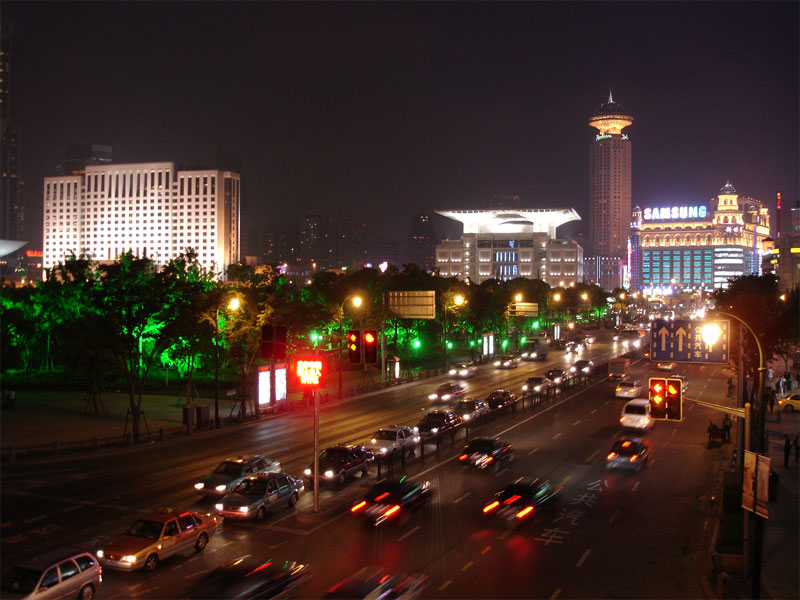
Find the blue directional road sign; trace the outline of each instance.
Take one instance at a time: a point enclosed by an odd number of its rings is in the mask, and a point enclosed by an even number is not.
[[[730,328],[728,320],[683,319],[669,320],[657,319],[651,322],[651,330],[650,359],[658,361],[668,361],[702,363],[718,363],[727,364],[729,360]],[[702,327],[712,324],[719,326],[719,336],[713,345],[709,346],[704,340],[702,334]]]

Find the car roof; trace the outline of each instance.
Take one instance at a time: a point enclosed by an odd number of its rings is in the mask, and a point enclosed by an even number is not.
[[[59,562],[84,554],[91,554],[91,552],[74,548],[62,548],[60,549],[53,549],[31,558],[24,561],[19,566],[27,568],[43,570],[45,568]]]
[[[626,407],[627,405],[644,406],[649,406],[649,403],[650,405],[649,399],[634,399],[626,403]]]
[[[198,511],[176,509],[172,508],[162,508],[157,511],[143,514],[139,518],[142,520],[146,520],[160,522],[165,522],[173,518],[176,518],[183,515],[196,513]]]

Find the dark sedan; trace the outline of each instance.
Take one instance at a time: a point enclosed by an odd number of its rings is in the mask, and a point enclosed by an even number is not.
[[[506,405],[512,403],[516,400],[516,395],[511,392],[510,390],[498,389],[489,394],[486,400],[487,403],[492,410]]]
[[[342,485],[347,477],[359,472],[364,476],[368,474],[369,463],[373,458],[373,454],[362,446],[341,444],[336,446],[332,446],[324,450],[319,457],[318,461],[320,474],[318,480],[323,481],[333,481]],[[309,487],[313,487],[313,463],[305,469],[304,474],[309,483]]]
[[[450,429],[461,423],[461,418],[451,411],[443,410],[434,410],[425,415],[425,416],[414,429],[417,432],[423,437],[429,437]]]
[[[563,379],[565,378],[566,374],[564,370],[559,368],[554,368],[546,371],[546,377],[550,379],[555,384],[560,384]]]
[[[411,600],[418,597],[429,584],[429,577],[425,574],[392,572],[381,566],[368,566],[340,581],[327,590],[325,598],[332,599],[394,599]]]
[[[499,470],[502,465],[506,465],[514,460],[514,451],[512,445],[496,438],[475,438],[464,449],[459,457],[459,462],[464,465],[470,465],[480,469],[492,468]]]
[[[231,561],[213,570],[202,579],[188,597],[192,599],[200,600],[224,598],[229,599],[261,599],[272,598],[284,594],[305,581],[309,576],[309,566],[294,562],[265,560],[249,556],[245,556]]]
[[[429,481],[417,482],[409,480],[404,477],[400,479],[385,480],[373,486],[367,493],[364,498],[351,507],[351,513],[364,517],[367,523],[373,526],[377,526],[386,523],[401,521],[410,511],[423,505],[429,500],[432,493],[432,488]]]
[[[646,465],[649,455],[649,448],[642,442],[641,438],[630,438],[626,437],[616,441],[606,459],[606,468],[610,470],[619,468],[626,469],[632,469],[638,471]]]
[[[561,486],[556,486],[549,481],[531,477],[521,477],[501,491],[496,493],[490,502],[483,507],[483,513],[488,517],[501,520],[508,526],[514,526],[526,522],[545,509],[555,505],[562,490]]]

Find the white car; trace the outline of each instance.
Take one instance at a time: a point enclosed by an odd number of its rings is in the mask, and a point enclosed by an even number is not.
[[[389,455],[404,450],[412,451],[414,447],[420,440],[420,436],[409,427],[399,426],[393,426],[380,429],[368,440],[361,444],[376,455]]]
[[[671,371],[675,368],[676,364],[677,363],[671,362],[660,362],[658,363],[657,364],[657,369],[667,371]]]
[[[521,359],[520,357],[511,355],[503,355],[497,360],[493,363],[496,368],[507,369],[516,368]]]
[[[547,376],[532,376],[527,379],[525,384],[522,387],[522,391],[528,393],[542,393],[555,384]]]
[[[475,365],[468,363],[461,363],[463,364],[454,365],[449,371],[449,376],[464,379],[470,378],[475,375],[477,371],[477,367]]]
[[[624,429],[633,429],[643,431],[650,429],[654,425],[654,421],[650,416],[650,404],[648,399],[635,399],[626,403],[622,411],[620,418],[620,423]]]
[[[615,390],[615,397],[634,399],[639,398],[642,392],[643,387],[640,381],[620,381]]]
[[[469,398],[459,401],[453,408],[454,412],[462,417],[463,421],[469,421],[474,420],[489,413],[490,409],[488,405],[485,401],[480,399]]]

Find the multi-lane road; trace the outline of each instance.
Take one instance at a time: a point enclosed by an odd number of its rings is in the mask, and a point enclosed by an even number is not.
[[[709,493],[726,451],[705,448],[707,417],[719,419],[701,407],[687,402],[683,423],[661,422],[645,436],[651,449],[650,465],[639,473],[606,472],[604,459],[619,431],[619,416],[624,400],[613,398],[613,387],[605,380],[562,394],[535,409],[518,410],[490,420],[472,435],[498,436],[515,446],[516,460],[498,473],[466,470],[454,459],[462,441],[407,463],[406,475],[431,481],[436,491],[431,502],[391,527],[371,529],[352,517],[348,508],[375,480],[375,468],[367,478],[356,477],[341,488],[320,489],[320,512],[314,515],[308,490],[297,505],[260,523],[223,523],[205,551],[165,560],[153,574],[105,571],[99,598],[183,598],[202,575],[228,559],[247,554],[310,564],[315,576],[295,592],[294,597],[321,597],[327,588],[363,565],[379,564],[397,571],[422,573],[430,577],[424,598],[473,598],[698,597],[692,561],[702,541]],[[312,421],[309,413],[294,413],[252,425],[145,448],[94,457],[2,467],[2,558],[4,566],[51,547],[72,546],[94,550],[129,525],[142,511],[162,506],[192,507],[211,512],[214,504],[197,499],[192,486],[222,459],[241,454],[258,454],[279,460],[288,474],[300,475],[312,456]],[[381,426],[395,424],[414,425],[431,406],[428,394],[446,378],[434,378],[323,407],[320,443],[361,442]],[[486,521],[481,509],[493,493],[523,474],[542,477],[564,487],[560,504],[513,531]],[[547,362],[521,363],[518,369],[500,371],[485,365],[466,383],[468,396],[484,397],[495,388],[508,388],[518,393],[526,377],[575,361],[562,352],[552,352]],[[691,396],[714,402],[716,390],[724,390],[725,376],[715,367],[680,367],[690,382]],[[600,340],[585,353],[597,363],[622,352],[613,342]],[[646,360],[633,364],[633,376],[643,380],[655,372]]]

